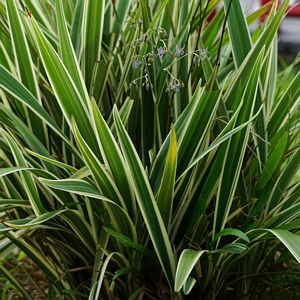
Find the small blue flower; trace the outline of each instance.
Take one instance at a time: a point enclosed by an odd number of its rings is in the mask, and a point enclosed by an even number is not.
[[[138,21],[141,26],[143,23],[142,19],[140,17]]]
[[[165,49],[164,51],[163,47],[159,47],[158,50],[158,52],[156,56],[157,57],[163,58],[165,54]]]
[[[134,69],[137,69],[138,68],[141,63],[142,65],[142,62],[137,60],[136,58],[134,61],[133,59],[133,63]]]
[[[207,48],[205,49],[199,48],[198,50],[199,52],[200,59],[203,63],[206,59],[207,57],[207,54],[209,54],[209,52]]]
[[[177,83],[170,83],[169,88],[170,90],[175,92],[175,93],[179,91],[179,84]]]
[[[176,46],[176,51],[175,55],[178,57],[182,56],[184,53],[184,47],[180,48],[182,47]]]

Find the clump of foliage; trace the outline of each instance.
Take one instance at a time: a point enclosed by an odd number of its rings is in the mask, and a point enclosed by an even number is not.
[[[293,180],[300,164],[299,133],[300,75],[288,81],[289,67],[277,73],[277,31],[289,1],[284,0],[278,9],[274,3],[267,19],[251,36],[247,24],[263,15],[271,5],[264,6],[246,19],[239,1],[225,0],[213,19],[209,18],[219,1],[194,0],[190,1],[107,1],[89,0],[43,1],[0,1],[1,18],[0,45],[0,157],[1,161],[0,178],[0,259],[5,258],[14,248],[19,248],[42,270],[49,281],[48,299],[60,298],[81,299],[222,299],[265,297],[285,288],[299,294],[295,280],[300,274],[294,263],[300,261],[299,214],[300,183]],[[28,299],[32,299],[17,282],[16,287]],[[9,277],[4,267],[0,265],[0,272]]]

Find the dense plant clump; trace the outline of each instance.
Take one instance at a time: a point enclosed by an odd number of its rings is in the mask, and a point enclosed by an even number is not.
[[[300,163],[299,135],[300,73],[290,76],[299,60],[277,71],[277,31],[290,1],[284,0],[278,8],[274,0],[246,18],[239,1],[223,0],[221,9],[218,1],[199,0],[187,1],[164,0],[140,1],[18,0],[0,1],[0,219],[0,278],[7,278],[2,295],[14,288],[27,299],[34,299],[7,267],[18,262],[9,258],[20,255],[37,266],[47,281],[47,289],[36,289],[47,299],[216,299],[279,299],[283,294],[299,298],[300,200],[300,183],[295,179]],[[266,11],[270,12],[262,24],[251,34],[247,25],[264,15]],[[36,280],[21,263],[15,269],[27,274],[34,284]]]

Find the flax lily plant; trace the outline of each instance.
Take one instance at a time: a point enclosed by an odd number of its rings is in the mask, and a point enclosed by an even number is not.
[[[224,0],[222,7],[216,10],[219,1],[131,0],[126,1],[96,0],[34,1],[0,0],[0,63],[0,256],[1,260],[17,249],[25,253],[47,277],[48,287],[43,296],[49,299],[195,299],[252,299],[283,290],[282,281],[293,292],[295,278],[299,280],[297,265],[300,261],[300,219],[300,185],[294,178],[300,166],[299,132],[300,73],[288,81],[293,64],[279,73],[277,69],[277,33],[289,1],[284,0],[278,9],[275,0],[246,18],[239,1]],[[33,299],[4,266],[0,264],[0,270],[27,299]],[[270,14],[251,35],[248,25],[262,16],[268,9]]]

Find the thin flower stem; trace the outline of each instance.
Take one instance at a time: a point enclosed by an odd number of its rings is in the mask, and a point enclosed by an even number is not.
[[[183,58],[191,54],[194,54],[194,52],[190,52],[188,53],[187,53],[181,56],[177,59],[172,62],[166,67],[162,70],[164,71],[168,71],[166,70],[169,69],[172,65],[176,63]]]

